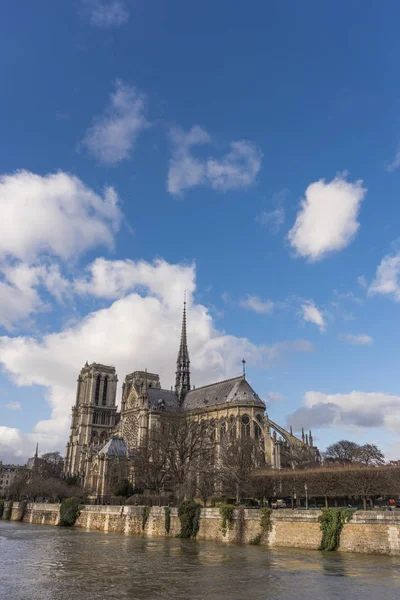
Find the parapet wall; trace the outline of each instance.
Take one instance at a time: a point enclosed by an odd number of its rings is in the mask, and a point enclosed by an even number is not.
[[[141,506],[96,506],[86,505],[82,509],[74,527],[107,532],[164,537],[175,537],[181,530],[176,508],[169,509],[170,530],[166,532],[166,513],[164,507],[152,507],[150,511]],[[342,531],[339,551],[347,552],[374,553],[400,556],[400,512],[372,512],[356,511],[350,522],[345,524]],[[262,535],[260,544],[271,547],[284,547],[308,549],[318,549],[321,541],[321,532],[318,518],[321,511],[287,510],[273,511],[271,518],[272,529],[270,533]],[[199,531],[196,539],[233,543],[248,543],[262,532],[260,522],[260,511],[256,509],[235,509],[232,527],[227,530],[225,536],[221,530],[221,516],[218,508],[202,508]],[[58,525],[60,504],[20,503],[5,503],[12,508],[10,520],[46,525]]]

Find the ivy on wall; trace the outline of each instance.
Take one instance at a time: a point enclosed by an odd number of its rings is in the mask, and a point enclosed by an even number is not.
[[[71,497],[63,500],[60,507],[60,517],[59,526],[73,526],[80,514],[81,501],[79,498],[75,498]]]
[[[144,531],[149,517],[151,512],[151,507],[147,506],[145,506],[142,515],[142,530]]]
[[[171,512],[169,507],[164,507],[165,517],[165,532],[168,533],[170,532],[171,516]]]
[[[340,508],[331,508],[323,511],[319,518],[320,526],[322,533],[321,543],[319,549],[322,550],[332,551],[337,549],[340,543],[340,537],[343,525],[351,519],[353,514],[351,510]]]
[[[182,538],[195,538],[198,532],[200,524],[201,505],[190,499],[182,501],[178,508],[178,516],[180,520],[181,530],[177,537]]]
[[[272,523],[271,519],[272,513],[272,509],[268,508],[269,507],[265,507],[260,510],[260,524],[261,532],[251,539],[249,543],[252,545],[260,545],[262,540],[264,536],[268,536],[272,528]]]
[[[228,530],[230,530],[233,528],[233,524],[234,506],[232,505],[224,503],[220,505],[219,510],[222,519],[220,527],[222,534],[225,536]]]

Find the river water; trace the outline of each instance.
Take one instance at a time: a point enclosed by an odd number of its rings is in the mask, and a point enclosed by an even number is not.
[[[334,600],[388,600],[400,598],[400,557],[379,556],[284,549],[272,550],[261,547],[175,539],[153,538],[30,525],[0,520],[0,600],[11,600],[143,600],[195,600],[199,599],[214,600]]]

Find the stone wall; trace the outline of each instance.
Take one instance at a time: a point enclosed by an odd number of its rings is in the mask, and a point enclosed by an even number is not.
[[[180,531],[180,524],[176,508],[170,508],[170,530],[167,534],[165,527],[166,523],[164,507],[153,507],[149,513],[143,530],[143,517],[145,508],[141,506],[94,506],[86,505],[82,509],[74,527],[100,531],[163,537],[175,537]],[[359,511],[353,514],[352,520],[343,526],[339,551],[348,552],[373,553],[400,556],[400,512],[369,512]],[[321,511],[287,510],[279,510],[272,513],[272,529],[270,533],[261,537],[261,544],[276,547],[318,549],[322,536],[318,519]],[[224,536],[221,530],[221,517],[218,508],[202,509],[198,539],[216,541],[227,543],[248,543],[261,533],[260,518],[260,511],[256,509],[235,509],[232,526]],[[26,523],[33,523],[47,525],[58,525],[60,504],[12,503],[11,520],[21,520]]]

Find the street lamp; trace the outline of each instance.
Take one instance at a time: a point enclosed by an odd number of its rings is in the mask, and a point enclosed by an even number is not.
[[[304,486],[306,498],[306,510],[308,510],[308,486],[306,482],[304,485]]]

